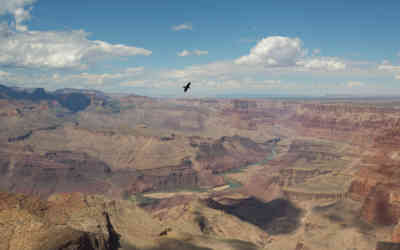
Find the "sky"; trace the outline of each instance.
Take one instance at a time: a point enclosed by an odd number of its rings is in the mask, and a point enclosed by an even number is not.
[[[240,1],[236,0],[202,1],[155,0],[149,1],[119,0],[79,0],[60,1],[48,0],[0,0],[0,84],[22,87],[43,87],[49,90],[64,88],[87,88],[111,92],[140,94],[150,96],[193,97],[212,97],[218,95],[308,95],[312,96],[335,95],[389,95],[400,94],[400,0],[374,1],[370,0],[302,1]],[[184,94],[182,88],[187,81],[192,81],[192,90]]]

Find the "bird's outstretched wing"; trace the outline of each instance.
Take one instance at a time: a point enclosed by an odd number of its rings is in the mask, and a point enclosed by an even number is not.
[[[183,85],[184,91],[184,92],[188,92],[187,91],[190,87],[191,82],[187,83],[184,87]]]

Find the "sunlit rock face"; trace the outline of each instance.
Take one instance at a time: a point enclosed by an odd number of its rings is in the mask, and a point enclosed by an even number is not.
[[[393,225],[397,223],[400,217],[400,209],[399,196],[400,186],[396,185],[384,184],[379,184],[374,187],[370,192],[367,197],[364,203],[362,210],[362,216],[368,221],[372,223],[377,223],[383,225]]]
[[[0,170],[4,174],[0,176],[1,182],[0,187],[5,190],[19,193],[34,194],[44,198],[54,193],[65,192],[75,192],[77,191],[89,193],[103,193],[107,192],[109,185],[106,181],[107,177],[111,175],[111,171],[109,166],[103,162],[97,160],[83,153],[67,151],[48,152],[44,155],[28,153],[12,154],[0,153],[1,163]]]
[[[382,135],[385,130],[390,130],[397,127],[400,123],[399,114],[398,110],[391,108],[364,107],[360,105],[352,104],[302,104],[294,107],[294,112],[290,120],[298,124],[301,131],[305,134],[312,136],[332,139],[346,141],[357,144],[370,144],[375,142],[375,139]]]
[[[63,213],[54,213],[53,210],[57,210],[57,204],[41,200],[37,197],[4,193],[0,193],[0,217],[2,224],[0,228],[1,235],[0,238],[0,249],[9,249],[13,250],[24,249],[34,250],[39,249],[47,250],[58,249],[87,249],[100,250],[117,249],[110,240],[112,235],[107,231],[95,230],[96,231],[86,230],[81,230],[84,228],[74,228],[67,224],[68,220]],[[65,206],[64,210],[68,210],[71,204],[62,204]]]

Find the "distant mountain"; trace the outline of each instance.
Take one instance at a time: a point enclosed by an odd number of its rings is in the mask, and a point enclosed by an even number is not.
[[[66,88],[62,88],[64,89],[59,89],[54,91],[53,93],[58,95],[75,93],[79,93],[87,95],[94,96],[97,98],[105,99],[109,99],[110,98],[108,95],[101,91],[90,89],[82,89]]]
[[[77,112],[83,110],[90,105],[91,101],[90,95],[88,94],[76,92],[61,92],[63,91],[55,92],[47,92],[42,88],[37,88],[32,91],[28,91],[24,89],[12,88],[4,85],[0,85],[0,99],[23,100],[27,100],[35,102],[44,101],[57,101],[64,107],[68,109],[73,112]]]

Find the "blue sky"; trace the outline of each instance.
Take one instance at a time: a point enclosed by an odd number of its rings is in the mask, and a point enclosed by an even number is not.
[[[400,1],[327,1],[198,1],[114,1],[98,0],[94,1],[14,0],[0,0],[0,82],[9,85],[32,87],[44,87],[51,90],[65,87],[97,89],[107,91],[144,94],[152,96],[184,96],[181,87],[186,81],[193,81],[193,90],[185,96],[211,96],[217,94],[281,94],[318,95],[331,94],[380,95],[400,93],[400,36],[398,30],[400,26]]]

